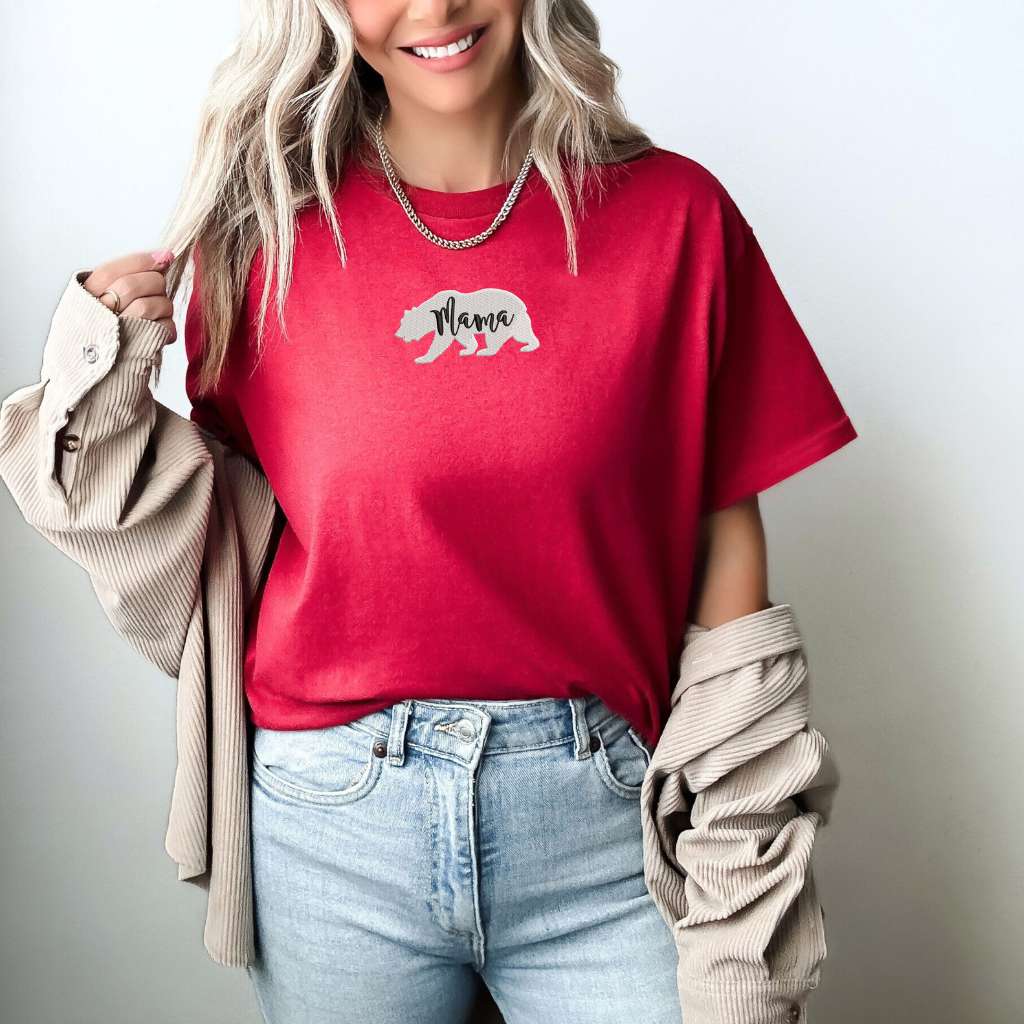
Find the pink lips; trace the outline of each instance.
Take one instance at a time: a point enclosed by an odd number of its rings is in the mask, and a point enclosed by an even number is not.
[[[402,52],[406,54],[420,66],[427,70],[437,73],[444,73],[461,69],[475,59],[477,52],[486,38],[487,32],[483,31],[475,43],[467,49],[445,57],[429,58],[421,57],[401,47]],[[472,29],[466,29],[448,39],[446,44],[441,43],[431,44],[437,46],[448,45],[466,36]]]
[[[446,46],[463,38],[471,33],[482,32],[486,27],[485,23],[474,24],[455,29],[445,34],[426,40],[418,40],[405,45],[404,49],[415,47],[421,48]]]

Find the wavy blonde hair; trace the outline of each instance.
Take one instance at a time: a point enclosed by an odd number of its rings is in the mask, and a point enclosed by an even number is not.
[[[330,225],[343,266],[348,258],[332,195],[348,154],[383,173],[372,137],[374,119],[386,97],[383,80],[356,52],[354,30],[344,3],[337,0],[250,0],[243,9],[243,27],[235,48],[216,68],[204,104],[188,174],[161,243],[177,254],[165,277],[172,300],[186,274],[198,283],[204,342],[197,383],[200,396],[217,388],[256,254],[277,273],[265,272],[256,345],[262,350],[272,278],[277,276],[277,321],[283,326],[283,307],[291,279],[296,213],[308,204],[318,202]],[[653,146],[651,139],[628,119],[617,93],[618,65],[601,51],[598,22],[584,0],[524,0],[520,65],[528,98],[517,115],[502,157],[503,181],[513,178],[519,169],[509,166],[515,138],[528,138],[536,164],[563,216],[570,274],[577,274],[575,231],[569,193],[582,194],[584,172],[590,166],[625,162]]]

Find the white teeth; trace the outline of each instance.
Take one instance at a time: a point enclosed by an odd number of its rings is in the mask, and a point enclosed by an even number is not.
[[[479,33],[471,34],[444,47],[412,47],[412,51],[418,56],[430,59],[440,58],[450,56],[470,48],[479,38]]]

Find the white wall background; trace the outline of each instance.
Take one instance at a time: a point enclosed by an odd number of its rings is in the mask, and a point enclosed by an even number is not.
[[[605,49],[622,66],[626,107],[660,144],[696,158],[723,180],[756,230],[778,277],[862,435],[851,446],[762,496],[771,556],[773,601],[793,603],[808,640],[816,723],[833,742],[843,778],[832,822],[819,836],[815,870],[827,912],[828,961],[812,1006],[816,1021],[1008,1024],[1021,1020],[1024,885],[1021,795],[1024,665],[1014,632],[1021,624],[1021,388],[1022,78],[1023,8],[1009,1],[838,4],[814,2],[709,4],[599,0]],[[173,683],[120,643],[104,619],[83,572],[24,525],[6,490],[0,497],[3,714],[0,719],[0,1019],[18,1024],[255,1023],[258,1018],[245,973],[216,967],[201,948],[203,895],[179,882],[162,845],[173,770]],[[183,0],[173,5],[4,0],[0,17],[0,230],[1,394],[36,379],[48,320],[69,272],[157,242],[180,183],[208,76],[238,31],[237,7]],[[181,343],[168,349],[158,398],[185,413]]]

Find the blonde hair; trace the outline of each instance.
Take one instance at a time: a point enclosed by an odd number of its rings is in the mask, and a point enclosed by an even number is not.
[[[375,147],[368,146],[374,119],[386,97],[383,80],[355,51],[353,26],[340,0],[249,0],[237,46],[216,68],[204,104],[190,166],[161,244],[178,254],[167,274],[168,292],[173,299],[189,266],[199,286],[204,341],[197,387],[202,396],[215,388],[223,370],[255,256],[259,252],[265,271],[259,316],[258,349],[262,351],[271,282],[277,276],[277,318],[283,327],[283,307],[291,280],[296,212],[317,201],[331,228],[343,266],[348,259],[332,196],[341,169],[348,154],[381,171]],[[579,196],[587,167],[628,161],[654,145],[647,135],[627,119],[616,89],[619,66],[601,51],[598,22],[584,0],[525,0],[522,18],[521,70],[527,98],[515,120],[502,157],[503,180],[511,180],[519,169],[510,166],[515,138],[526,138],[565,224],[569,273],[577,273],[575,234],[569,191]]]

